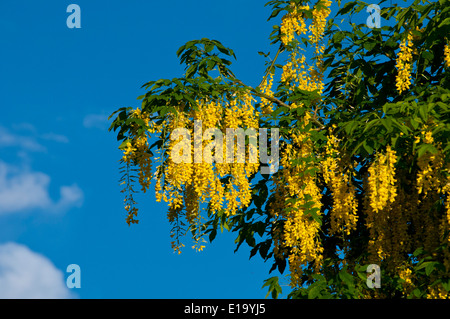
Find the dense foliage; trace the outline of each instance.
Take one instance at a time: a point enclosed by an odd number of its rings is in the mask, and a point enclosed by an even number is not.
[[[122,108],[116,111],[110,130],[117,130],[123,157],[122,180],[128,224],[137,223],[138,212],[134,198],[136,181],[144,194],[154,180],[157,201],[167,201],[173,248],[180,254],[185,233],[191,233],[195,249],[202,250],[207,240],[214,240],[219,228],[237,232],[237,249],[245,242],[251,248],[251,255],[274,261],[271,271],[288,272],[292,298],[450,298],[450,146],[449,142],[450,126],[450,1],[444,0],[431,2],[417,0],[404,7],[379,3],[382,25],[369,29],[366,24],[337,24],[340,19],[367,10],[368,3],[353,1],[340,5],[335,17],[331,17],[332,1],[322,0],[315,2],[293,0],[267,2],[272,9],[270,21],[282,18],[269,37],[272,45],[278,49],[275,55],[259,53],[269,60],[258,87],[247,86],[230,70],[235,53],[216,40],[205,39],[189,41],[176,52],[187,70],[181,78],[153,80],[142,86],[147,90],[140,108]],[[368,264],[377,264],[381,270],[381,287],[369,289],[366,284]],[[256,133],[261,148],[250,135],[244,140],[228,143],[222,137],[239,128]],[[277,277],[271,277],[264,284],[275,299],[281,291]],[[246,150],[249,158],[227,157],[240,147]],[[265,133],[270,136],[268,146],[264,146]]]

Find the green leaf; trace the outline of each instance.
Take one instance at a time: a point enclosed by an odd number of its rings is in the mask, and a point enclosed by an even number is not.
[[[345,33],[343,31],[339,31],[334,34],[332,40],[333,38],[333,42],[337,42],[338,43],[342,41],[345,37]]]
[[[447,18],[439,24],[438,28],[440,28],[445,25],[450,25],[450,17],[448,18]]]
[[[375,119],[373,120],[372,120],[365,125],[363,132],[364,133],[371,128],[379,123],[380,120],[379,119]]]
[[[390,118],[383,118],[381,119],[380,120],[381,124],[386,128],[388,134],[389,133],[393,131],[392,126],[392,122]]]
[[[386,41],[384,45],[390,47],[390,48],[394,48],[397,47],[398,44],[397,44],[396,40],[392,37],[390,38]]]
[[[418,248],[413,252],[413,256],[416,257],[417,257],[422,254],[424,253],[424,249],[421,247],[419,248]]]
[[[415,129],[417,129],[419,126],[419,122],[414,118],[410,118],[410,122],[412,127]]]
[[[205,46],[205,52],[207,52],[207,53],[212,51],[214,48],[214,44],[210,43],[206,45]]]
[[[426,152],[430,152],[432,154],[437,154],[438,152],[437,148],[434,145],[430,144],[421,144],[418,148],[418,158],[422,157]]]
[[[446,289],[447,292],[450,292],[450,279],[448,278],[446,279],[442,279],[442,282],[441,283],[444,289]]]
[[[374,41],[370,42],[364,42],[364,49],[368,50],[366,51],[371,51],[378,43]]]
[[[272,293],[272,297],[273,299],[277,299],[279,294],[283,293],[282,292],[282,289],[280,285],[279,284],[279,280],[278,276],[275,276],[268,279],[264,280],[264,284],[263,284],[262,288],[269,286],[268,291],[268,292],[265,297],[266,298],[268,297],[270,293]]]
[[[423,51],[422,53],[422,57],[427,60],[430,61],[432,61],[434,57],[434,54],[432,52],[428,51]]]
[[[261,55],[267,58],[270,54],[270,52],[266,53],[265,53],[261,51],[256,52],[260,55]]]
[[[369,144],[368,146],[367,140],[363,142],[363,147],[366,151],[368,154],[372,154],[373,153],[373,149]]]
[[[197,71],[197,66],[195,65],[191,65],[186,71],[186,78],[191,78],[193,74]]]
[[[320,296],[322,288],[320,285],[316,284],[310,288],[308,294],[308,299],[315,299],[319,296]]]
[[[125,140],[119,145],[119,149],[123,150],[124,149],[125,149],[127,143],[132,141],[130,140],[132,139],[127,139]]]
[[[424,103],[420,105],[419,109],[419,113],[422,119],[426,122],[428,119],[428,108],[426,103]]]
[[[438,263],[436,262],[430,262],[426,265],[425,270],[425,272],[428,277],[434,269],[436,264]]]
[[[270,239],[262,243],[259,250],[260,254],[263,259],[266,259],[268,251],[269,251],[271,245],[271,241]]]
[[[210,232],[209,237],[210,242],[212,242],[215,238],[217,234],[217,231],[218,230],[214,229]]]
[[[413,290],[413,293],[415,297],[420,298],[423,293],[424,292],[421,292],[419,288],[417,288]]]
[[[352,286],[353,284],[353,276],[346,271],[346,268],[343,268],[339,273],[339,278],[348,286]]]
[[[314,220],[315,221],[321,226],[322,226],[322,220],[318,214],[319,211],[320,213],[320,208],[316,208],[318,207],[314,208],[311,208],[306,211],[306,214],[309,214]],[[315,203],[311,201],[305,204],[311,203],[311,205]]]
[[[363,271],[358,271],[357,274],[360,279],[365,283],[367,279],[367,272],[366,274],[365,270]]]
[[[338,11],[337,15],[344,15],[351,11],[357,3],[356,1],[352,1],[347,3]]]

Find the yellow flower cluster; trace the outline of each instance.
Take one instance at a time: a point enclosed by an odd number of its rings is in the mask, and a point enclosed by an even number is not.
[[[450,241],[450,235],[443,239],[443,235],[450,230],[450,177],[448,174],[450,171],[450,163],[445,166],[445,162],[441,147],[441,143],[436,143],[432,134],[431,128],[425,126],[421,134],[421,139],[424,143],[434,145],[437,149],[437,153],[433,154],[427,152],[417,159],[417,164],[418,168],[415,186],[418,194],[415,221],[417,231],[416,240],[422,240],[425,248],[430,251],[434,249],[440,242]],[[444,213],[440,218],[433,208],[436,202],[444,198]],[[448,272],[450,272],[450,251],[446,250],[444,253],[444,264]]]
[[[395,167],[397,159],[395,150],[391,149],[390,144],[386,148],[386,154],[379,153],[368,171],[369,175],[368,184],[369,182],[370,203],[371,209],[376,213],[384,209],[389,203],[393,203],[397,194],[396,190]]]
[[[124,162],[128,162],[132,160],[133,158],[134,153],[136,150],[131,143],[132,142],[127,142],[126,145],[126,147],[123,152],[124,153],[122,159]]]
[[[156,126],[149,127],[147,131],[138,132],[138,125],[132,123],[130,130],[130,135],[123,149],[123,155],[122,159],[129,172],[131,166],[138,166],[138,173],[139,183],[141,186],[141,191],[145,193],[150,186],[151,178],[152,160],[149,152],[148,135],[149,134],[160,128]],[[123,191],[124,192],[128,191],[125,200],[125,209],[127,212],[127,216],[126,220],[128,225],[139,222],[134,218],[137,216],[138,210],[134,205],[135,203],[132,194],[134,191],[132,185],[131,180],[125,180],[121,183],[127,185]],[[149,126],[149,115],[138,108],[131,113],[131,117],[143,120],[146,125]]]
[[[395,164],[398,160],[395,152],[388,146],[385,153],[379,153],[369,168],[364,184],[369,196],[363,200],[366,213],[366,224],[369,230],[368,263],[375,263],[384,262],[386,271],[397,273],[402,280],[403,292],[406,297],[415,288],[410,267],[406,263],[405,256],[421,246],[426,251],[433,251],[442,243],[450,241],[450,236],[442,237],[450,228],[450,178],[448,174],[450,165],[445,168],[440,144],[435,142],[431,129],[425,125],[420,135],[416,137],[415,145],[421,142],[434,145],[438,150],[437,154],[425,153],[417,160],[417,175],[415,179],[410,177],[408,169],[402,168],[398,172]],[[450,274],[450,253],[449,249],[444,249],[442,261],[445,267],[435,276],[443,276]],[[447,292],[438,286],[429,287],[429,298],[449,298]],[[444,212],[435,209],[436,202],[444,200]]]
[[[411,208],[408,202],[408,195],[406,194],[404,189],[399,186],[397,192],[394,203],[389,206],[390,210],[387,208],[380,212],[381,218],[377,220],[378,225],[377,230],[380,242],[378,247],[382,247],[383,252],[389,257],[387,268],[390,270],[394,270],[404,264],[404,256],[411,250],[411,243],[410,236],[408,233],[408,221]]]
[[[298,58],[298,54],[297,50],[291,50],[290,56],[288,61],[283,67],[283,72],[280,81],[290,85],[291,91],[297,86],[299,89],[312,91],[317,90],[320,95],[324,89],[323,77],[322,56],[325,47],[321,44],[326,24],[326,20],[331,11],[329,8],[332,2],[327,0],[318,2],[312,11],[313,19],[309,27],[310,34],[309,38],[311,42],[315,47],[315,64],[308,66],[306,71],[305,57],[302,53]],[[293,39],[297,29],[293,28],[294,23],[298,23],[297,18],[301,26],[297,34],[306,34],[305,22],[301,15],[297,16],[291,14],[296,11],[293,3],[294,11],[286,15],[281,26],[282,38],[283,43],[287,44]],[[309,6],[303,6],[298,8],[309,10]]]
[[[428,290],[429,292],[427,296],[427,299],[450,299],[450,293],[446,291],[442,285],[434,285],[436,286],[429,287]]]
[[[414,286],[413,287],[412,278],[412,271],[410,268],[406,267],[399,267],[399,276],[402,281],[402,284],[404,293],[409,294],[412,290]]]
[[[297,8],[294,3],[291,3],[291,7],[292,11],[286,14],[282,17],[282,21],[280,29],[281,33],[281,40],[284,45],[288,45],[295,37],[295,34],[299,35],[307,32],[306,26],[302,13],[298,11],[304,9],[309,11],[309,5],[301,6]]]
[[[288,84],[296,74],[293,69],[293,63],[292,61],[288,61],[283,67],[283,72],[281,76],[281,82],[284,82]]]
[[[450,229],[450,174],[449,174],[444,182],[445,184],[442,188],[442,193],[445,194],[446,199],[445,202],[445,208],[444,223],[448,226],[446,227]],[[447,168],[447,172],[450,172],[450,168]],[[450,235],[448,238],[448,239],[450,243]]]
[[[447,43],[444,48],[444,56],[445,66],[448,68],[450,68],[450,47],[449,43]]]
[[[386,243],[389,239],[387,229],[389,229],[388,216],[392,210],[392,206],[397,195],[396,182],[396,170],[395,166],[397,159],[396,152],[388,145],[386,148],[386,154],[379,152],[368,170],[369,175],[367,179],[367,191],[369,195],[368,202],[366,200],[367,221],[366,219],[367,226],[370,232],[369,251],[373,262],[384,259],[387,255],[387,247]]]
[[[417,186],[418,194],[422,194],[427,195],[428,191],[432,190],[436,190],[440,189],[440,185],[439,180],[440,170],[444,164],[444,160],[440,151],[436,154],[432,154],[427,152],[420,157],[417,162],[419,169],[417,176]],[[423,143],[428,144],[434,144],[434,139],[431,131],[426,129],[422,133],[422,139]]]
[[[273,84],[273,73],[270,72],[265,78],[262,83],[261,87],[262,93],[263,93],[271,97],[273,97],[274,92],[273,94],[272,88]],[[263,114],[269,114],[273,111],[272,104],[268,99],[262,97],[260,107]]]
[[[283,168],[280,176],[272,177],[275,184],[275,199],[269,210],[277,223],[280,219],[285,221],[283,232],[276,230],[274,236],[275,244],[274,253],[278,255],[288,254],[289,265],[291,280],[291,286],[301,286],[302,267],[311,262],[317,271],[321,266],[323,257],[322,255],[323,249],[318,233],[320,229],[320,224],[313,214],[320,218],[321,214],[321,194],[316,182],[316,175],[310,172],[311,164],[303,160],[310,156],[313,146],[311,141],[308,137],[308,133],[292,133],[292,144],[288,144],[282,153],[280,164]],[[307,113],[303,120],[304,126],[308,124],[310,117]],[[300,164],[292,165],[291,160],[300,160]]]
[[[194,244],[193,248],[200,252],[204,247],[203,240],[201,211],[208,206],[211,213],[222,211],[228,215],[235,214],[237,210],[241,209],[249,205],[251,201],[251,186],[248,178],[259,169],[259,161],[256,145],[250,143],[245,147],[246,154],[254,154],[253,159],[247,158],[241,163],[236,155],[237,148],[235,136],[232,150],[234,161],[228,163],[227,150],[227,129],[241,129],[253,128],[257,134],[259,113],[255,111],[254,104],[255,100],[249,92],[237,92],[232,100],[226,102],[203,100],[197,101],[198,107],[187,114],[180,110],[177,114],[172,114],[167,124],[169,133],[178,128],[186,128],[190,133],[190,139],[182,136],[169,142],[165,152],[168,156],[164,162],[156,170],[165,174],[157,174],[157,180],[155,188],[156,200],[169,202],[168,219],[174,226],[172,233],[173,240],[172,245],[175,251],[180,252],[182,245],[179,238],[182,234],[179,225],[182,217],[186,220],[193,234]],[[223,139],[221,144],[217,145],[213,135],[208,137],[204,134],[210,129],[220,130]],[[185,160],[180,161],[171,157],[174,153]],[[227,183],[222,183],[221,178],[229,176]],[[187,149],[191,150],[190,154],[182,154]],[[201,127],[195,127],[196,123],[201,123]],[[195,153],[200,149],[200,154]],[[180,153],[176,154],[178,149]]]
[[[440,225],[440,232],[442,235],[446,233],[448,234],[446,238],[443,238],[443,243],[450,245],[450,174],[448,174],[445,180],[445,184],[442,188],[442,191],[445,196],[445,202],[444,207],[445,211]],[[450,273],[450,249],[444,250],[444,259],[443,263],[447,272]],[[450,173],[450,168],[450,167],[447,167],[447,173]]]
[[[219,176],[232,175],[226,188],[225,200],[227,206],[224,210],[226,214],[233,214],[238,210],[243,208],[249,205],[251,200],[251,189],[248,178],[259,169],[259,159],[255,144],[249,143],[246,149],[246,154],[248,153],[249,157],[246,157],[243,163],[238,162],[237,156],[234,163],[220,163],[216,164]],[[255,99],[246,91],[238,100],[230,103],[231,108],[229,113],[225,115],[224,123],[226,128],[254,128],[257,134],[259,113],[255,110],[254,105]],[[228,154],[228,145],[224,142],[224,154]],[[229,150],[234,154],[237,149],[237,144],[233,143],[233,150]],[[253,154],[253,160],[250,162],[250,154]],[[224,129],[224,137],[226,132]]]
[[[276,226],[273,231],[274,249],[274,255],[288,257],[291,281],[291,286],[302,286],[302,269],[308,265],[313,265],[317,272],[322,265],[323,255],[323,249],[319,235],[322,210],[321,197],[321,190],[318,186],[317,176],[314,170],[319,168],[307,160],[315,150],[308,132],[293,131],[287,135],[292,142],[287,144],[281,155],[280,164],[283,170],[277,175],[272,177],[275,186],[273,190],[274,197],[268,208],[274,219],[275,226],[282,223],[284,227]],[[312,33],[310,39],[316,47],[316,58],[315,65],[309,66],[305,63],[306,57],[299,52],[299,48],[289,48],[289,59],[283,67],[281,78],[282,83],[288,85],[291,92],[296,88],[307,91],[317,90],[320,95],[324,90],[321,55],[324,49],[320,43],[325,29],[326,19],[330,12],[331,1],[322,1],[313,10],[314,17],[309,29]],[[354,189],[348,176],[338,183],[341,167],[329,175],[331,180],[332,174],[336,197],[333,227],[342,229],[346,234],[355,227],[357,219],[356,213],[356,202],[354,198]],[[295,5],[291,4],[292,11],[283,17],[281,28],[281,40],[287,46],[297,35],[306,34],[307,30],[303,15],[298,13],[302,10],[309,10],[309,6],[301,6],[296,10]],[[311,113],[306,113],[302,119],[302,131],[311,119]],[[290,104],[291,108],[302,107],[302,102]]]
[[[355,194],[355,188],[352,183],[350,173],[348,172],[351,168],[349,164],[346,165],[345,160],[339,156],[339,151],[338,149],[339,141],[332,133],[331,128],[327,140],[327,148],[325,154],[325,158],[322,163],[322,171],[325,182],[327,186],[332,192],[333,200],[332,210],[329,212],[331,217],[331,234],[335,234],[339,232],[345,235],[349,235],[351,230],[355,229],[358,218],[357,213],[357,202]],[[347,172],[343,169],[347,168]]]
[[[304,55],[302,55],[298,58],[295,51],[290,54],[290,58],[287,63],[283,67],[283,72],[281,76],[281,82],[288,84],[291,91],[293,91],[295,87],[297,87],[303,90],[307,90],[313,87],[310,82],[308,83],[307,73],[305,70],[305,59],[306,59]]]
[[[309,28],[312,34],[309,36],[311,43],[318,44],[322,39],[326,24],[326,20],[331,12],[329,8],[332,2],[329,0],[324,0],[319,2],[320,6],[314,7],[313,12],[313,20]],[[318,47],[316,47],[316,54],[323,53],[319,51]]]
[[[310,66],[309,71],[310,75],[310,79],[312,90],[318,90],[319,93],[322,94],[324,88],[323,79],[323,62],[322,55],[326,47],[322,43],[321,45],[326,25],[326,20],[331,12],[330,7],[332,2],[328,0],[318,1],[319,6],[316,5],[313,10],[313,20],[309,28],[312,34],[309,37],[310,41],[315,45],[315,66]]]
[[[400,50],[398,54],[396,62],[396,66],[398,70],[398,73],[396,77],[396,84],[397,90],[400,95],[403,91],[408,90],[411,83],[410,77],[412,69],[412,57],[413,33],[409,32],[406,39],[404,39],[400,45]]]

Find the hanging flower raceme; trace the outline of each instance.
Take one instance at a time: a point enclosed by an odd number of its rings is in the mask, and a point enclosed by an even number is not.
[[[450,165],[448,165],[447,170],[447,176],[445,180],[445,184],[442,189],[442,191],[445,196],[445,202],[444,207],[445,211],[443,215],[440,227],[440,232],[443,239],[443,243],[449,245],[445,251],[444,249],[444,259],[443,263],[445,267],[446,273],[450,273],[450,216]],[[444,236],[445,233],[448,236]]]
[[[412,48],[413,44],[412,42],[413,38],[413,34],[410,32],[408,32],[407,38],[402,41],[400,45],[400,50],[397,57],[396,63],[396,67],[398,71],[396,78],[396,84],[397,90],[400,94],[409,88],[411,84],[412,58],[413,60],[412,54],[413,50]]]
[[[275,193],[275,201],[278,205],[271,205],[270,210],[276,221],[284,219],[284,227],[283,232],[276,232],[274,236],[276,245],[275,252],[280,255],[288,254],[289,265],[291,280],[291,286],[301,286],[302,267],[309,263],[314,265],[316,271],[321,267],[323,258],[322,254],[323,250],[318,233],[320,229],[321,201],[321,194],[317,183],[316,176],[311,170],[311,162],[306,161],[313,149],[313,145],[306,132],[292,132],[292,144],[288,144],[282,154],[280,163],[283,168],[281,176],[272,178],[276,186]],[[306,127],[309,122],[310,116],[307,112],[302,121]],[[292,161],[299,161],[293,165]],[[273,209],[278,206],[278,210]]]
[[[388,145],[385,153],[378,153],[373,162],[368,169],[367,190],[369,197],[366,203],[367,218],[366,223],[370,231],[369,250],[373,262],[386,258],[387,254],[387,242],[389,239],[389,231],[388,216],[397,195],[396,174],[396,169],[395,167],[397,160],[396,152]]]
[[[445,66],[448,68],[450,68],[450,44],[448,43],[447,43],[444,48],[444,56]]]
[[[318,44],[321,40],[325,31],[326,21],[327,18],[331,12],[329,8],[332,2],[328,0],[319,1],[320,5],[313,8],[313,20],[309,28],[310,32],[311,30],[311,34],[309,37],[310,41],[314,44]],[[319,47],[318,45],[316,48],[316,54],[321,54]]]
[[[339,149],[338,151],[339,140],[332,134],[332,130],[330,127],[329,135],[327,139],[327,147],[325,153],[325,158],[322,162],[322,171],[325,182],[327,186],[332,192],[333,200],[332,210],[330,211],[331,221],[331,234],[340,233],[345,235],[349,235],[351,230],[356,229],[356,223],[358,218],[357,213],[357,202],[355,194],[355,188],[352,184],[350,171],[351,165],[345,163],[345,159],[339,157]],[[346,167],[348,171],[344,171]]]
[[[393,203],[397,194],[396,187],[395,170],[395,166],[397,159],[396,152],[388,145],[386,148],[386,154],[378,153],[374,162],[369,169],[369,177],[370,207],[375,213],[384,209],[389,203]]]
[[[197,107],[188,112],[180,111],[170,115],[166,124],[168,132],[183,132],[177,136],[170,134],[170,140],[167,144],[167,148],[162,157],[163,161],[157,170],[157,180],[155,189],[157,201],[163,200],[167,202],[169,207],[168,218],[173,227],[171,234],[173,238],[172,245],[175,251],[180,252],[182,247],[180,238],[186,230],[183,226],[182,219],[186,221],[195,242],[193,247],[200,252],[204,247],[202,217],[202,211],[209,207],[209,212],[213,214],[221,210],[228,215],[233,215],[239,210],[249,205],[251,201],[251,187],[248,179],[259,169],[259,161],[255,143],[248,143],[244,149],[244,161],[238,153],[238,145],[235,141],[242,139],[235,134],[240,130],[253,129],[257,139],[257,130],[259,113],[255,111],[254,104],[255,100],[248,91],[235,93],[232,99],[225,101],[204,99],[196,101]],[[220,182],[224,177],[228,177],[227,183]],[[232,155],[229,159],[228,152]],[[232,143],[228,143],[229,138]]]
[[[281,25],[280,29],[281,33],[281,40],[284,45],[288,45],[295,37],[296,34],[299,35],[306,33],[307,31],[305,22],[303,18],[303,14],[298,10],[309,10],[309,5],[297,7],[294,3],[291,3],[291,9],[292,11],[288,13],[283,16]]]
[[[138,130],[139,126],[132,122],[129,133],[129,136],[124,145],[122,161],[125,165],[123,169],[126,173],[122,178],[122,182],[125,186],[122,192],[126,193],[125,204],[125,209],[127,212],[127,220],[128,225],[139,222],[134,218],[137,216],[138,210],[135,206],[135,202],[133,198],[133,194],[135,191],[133,187],[134,179],[132,172],[134,166],[138,167],[138,180],[141,187],[141,191],[145,193],[150,186],[152,175],[151,171],[152,167],[152,162],[150,152],[149,153],[148,135],[158,129],[157,127],[153,126],[146,131]],[[137,119],[142,120],[147,127],[149,124],[149,117],[147,113],[138,108],[131,112],[131,117]]]
[[[261,85],[261,89],[262,93],[271,97],[273,97],[274,92],[273,94],[272,88],[273,84],[273,73],[269,72],[271,73],[267,74]],[[261,99],[261,103],[260,107],[262,111],[263,114],[268,114],[272,112],[273,111],[272,104],[269,100],[263,97]]]
[[[427,152],[418,158],[417,163],[419,170],[417,176],[417,182],[416,186],[419,194],[423,194],[426,196],[428,192],[434,190],[438,191],[441,187],[440,176],[440,171],[444,164],[444,160],[440,151],[434,154]],[[430,130],[426,129],[422,133],[421,139],[423,143],[434,145],[434,139]]]
[[[303,90],[307,90],[312,89],[311,82],[308,82],[308,76],[306,70],[305,63],[306,57],[302,54],[298,57],[299,54],[293,50],[290,54],[289,59],[283,67],[283,72],[281,76],[281,81],[289,86],[290,91],[293,91],[296,87]]]

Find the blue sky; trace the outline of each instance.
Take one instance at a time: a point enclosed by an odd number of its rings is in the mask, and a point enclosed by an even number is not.
[[[166,218],[164,203],[156,203],[152,192],[137,197],[141,209],[139,225],[126,226],[123,199],[118,183],[120,153],[114,133],[108,133],[107,116],[120,107],[141,105],[135,98],[144,93],[140,88],[146,81],[180,76],[184,73],[174,52],[187,41],[204,37],[218,40],[235,51],[237,59],[232,69],[239,78],[250,85],[258,84],[264,71],[264,59],[257,51],[276,53],[277,48],[269,47],[268,37],[272,29],[272,22],[266,22],[270,12],[264,1],[190,1],[82,1],[20,1],[4,0],[0,4],[0,297],[109,298],[264,298],[266,291],[260,287],[269,276],[270,263],[265,264],[257,257],[249,261],[249,249],[243,245],[238,253],[234,253],[234,234],[222,234],[202,252],[198,253],[188,248],[179,256],[170,249],[169,225]],[[68,275],[66,269],[69,264],[79,264],[81,271],[81,288],[68,289],[64,283]],[[81,29],[68,29],[66,7],[73,2],[81,7]]]
[[[107,132],[107,116],[119,107],[141,105],[135,98],[143,93],[139,86],[150,80],[181,76],[183,72],[175,53],[180,46],[189,40],[205,37],[216,39],[235,50],[238,59],[233,70],[245,81],[251,84],[257,83],[264,69],[264,60],[256,51],[267,50],[271,24],[266,22],[269,12],[260,1],[185,1],[0,1],[0,297],[32,297],[36,296],[90,298],[264,298],[265,292],[261,287],[271,265],[258,259],[248,260],[249,251],[244,245],[238,253],[233,253],[235,234],[222,234],[200,254],[188,248],[179,256],[170,249],[169,225],[166,218],[164,203],[155,203],[153,193],[137,197],[141,208],[140,224],[127,227],[119,184],[118,161],[121,156],[114,134]],[[65,284],[68,264],[79,264],[81,271],[81,288],[66,289]],[[81,29],[68,29],[66,7],[73,2],[81,7]]]

